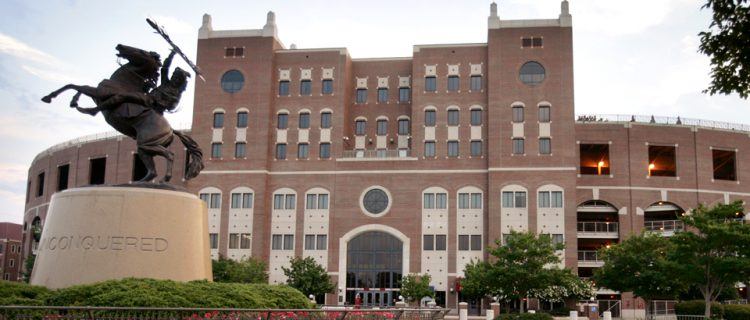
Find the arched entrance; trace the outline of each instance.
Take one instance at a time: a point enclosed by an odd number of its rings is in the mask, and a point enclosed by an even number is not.
[[[382,231],[366,231],[355,236],[347,242],[346,257],[346,304],[354,304],[358,300],[362,306],[376,306],[381,307],[393,305],[397,300],[404,267],[404,243],[397,237]]]
[[[671,202],[660,201],[651,205],[644,210],[644,228],[646,231],[659,233],[665,236],[670,236],[677,232],[684,230],[684,225],[680,218],[686,212],[682,208]]]

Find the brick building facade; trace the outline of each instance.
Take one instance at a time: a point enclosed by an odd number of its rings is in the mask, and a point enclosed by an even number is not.
[[[21,267],[22,255],[22,226],[18,224],[3,222],[0,225],[0,280],[11,281],[22,281]]]
[[[338,290],[324,298],[327,304],[351,303],[358,293],[370,304],[390,304],[398,295],[397,279],[408,273],[429,273],[440,304],[453,306],[460,298],[455,286],[469,260],[487,258],[486,247],[513,230],[543,232],[564,243],[563,264],[587,278],[600,263],[594,250],[646,229],[668,235],[682,227],[676,217],[697,205],[750,199],[740,166],[750,160],[750,127],[696,120],[627,116],[574,116],[572,19],[564,0],[558,18],[542,20],[501,20],[492,4],[486,43],[415,45],[412,57],[352,59],[345,48],[287,49],[277,37],[274,13],[269,12],[265,27],[253,30],[213,30],[211,17],[205,14],[198,35],[197,61],[207,81],[196,83],[191,133],[205,151],[207,167],[198,178],[181,184],[207,202],[212,255],[239,259],[253,255],[268,263],[271,283],[284,282],[282,270],[292,256],[312,256],[328,270]],[[74,141],[53,147],[39,154],[30,168],[25,225],[42,224],[51,194],[75,186],[121,183],[137,180],[139,165],[133,154],[135,143],[114,135]],[[629,294],[601,289],[598,298],[617,307],[625,315],[644,311],[642,302]],[[34,251],[34,243],[26,232],[25,254]],[[185,152],[175,144],[178,165],[184,163]]]

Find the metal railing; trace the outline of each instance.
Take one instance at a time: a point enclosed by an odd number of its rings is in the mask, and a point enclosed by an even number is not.
[[[343,158],[351,158],[374,159],[386,159],[401,158],[410,157],[410,150],[406,149],[394,150],[369,150],[359,149],[357,150],[344,150],[343,154]]]
[[[665,232],[684,231],[684,222],[680,220],[660,220],[658,221],[644,221],[644,228],[646,231],[657,232]]]
[[[697,127],[735,131],[750,132],[750,125],[745,124],[724,122],[718,121],[689,118],[646,115],[601,114],[591,114],[589,115],[577,115],[577,122],[584,123],[619,122],[630,122],[669,125],[677,125]]]
[[[617,233],[619,229],[619,224],[616,222],[577,222],[577,231],[585,233]]]
[[[45,320],[130,320],[134,319],[143,320],[252,320],[304,319],[346,320],[373,319],[431,320],[436,319],[443,319],[448,310],[439,308],[403,309],[354,309],[350,307],[345,308],[319,309],[248,309],[226,308],[150,308],[120,307],[69,307],[47,306],[0,306],[0,320],[40,319]]]
[[[576,260],[583,262],[602,262],[604,261],[598,259],[598,255],[597,251],[593,250],[578,250],[578,259]]]

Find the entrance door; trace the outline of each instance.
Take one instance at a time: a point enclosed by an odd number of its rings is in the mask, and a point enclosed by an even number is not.
[[[357,294],[359,294],[362,300],[362,307],[370,307],[368,308],[377,307],[382,308],[390,305],[392,293],[391,291],[358,291]]]
[[[391,306],[398,295],[402,275],[403,257],[403,243],[396,237],[382,231],[369,231],[361,234],[351,239],[347,244],[346,304],[355,305],[356,295],[359,294],[363,306],[372,307]]]

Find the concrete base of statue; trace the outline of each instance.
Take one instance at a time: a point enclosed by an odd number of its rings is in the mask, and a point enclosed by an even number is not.
[[[182,281],[212,279],[206,208],[204,202],[194,195],[186,192],[134,187],[85,187],[66,190],[53,195],[44,225],[31,278],[31,284],[54,288],[59,288],[129,277],[163,279]]]

